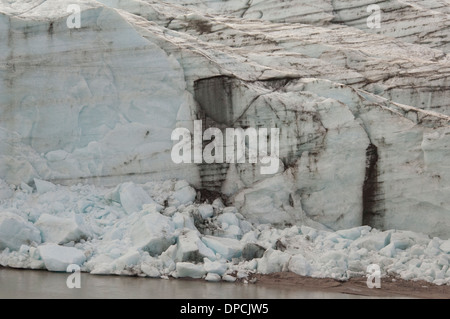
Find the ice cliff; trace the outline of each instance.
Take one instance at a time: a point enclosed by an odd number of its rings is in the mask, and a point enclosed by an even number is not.
[[[0,4],[0,169],[0,178],[9,184],[35,187],[34,178],[73,186],[80,182],[112,187],[124,182],[145,183],[150,180],[184,179],[197,188],[222,192],[248,221],[282,226],[316,222],[335,230],[367,225],[381,229],[403,229],[448,238],[450,229],[450,114],[449,3],[444,0],[377,1],[381,9],[381,29],[367,28],[369,1],[187,1],[122,1],[118,0],[76,1],[81,9],[81,28],[67,28],[69,0],[32,0],[28,2],[9,0]],[[175,165],[171,159],[171,133],[175,127],[191,128],[196,119],[202,119],[206,127],[276,127],[280,129],[282,167],[275,176],[261,175],[256,164]],[[174,238],[166,238],[161,249],[173,243]]]

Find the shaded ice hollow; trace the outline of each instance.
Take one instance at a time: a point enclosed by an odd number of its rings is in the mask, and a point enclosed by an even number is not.
[[[300,275],[344,279],[364,275],[369,263],[382,264],[382,273],[408,279],[422,279],[439,284],[449,284],[450,176],[449,82],[450,68],[448,36],[450,32],[449,8],[446,0],[379,1],[382,18],[381,29],[368,29],[366,7],[372,2],[287,1],[281,4],[277,1],[141,1],[89,0],[80,2],[82,29],[67,28],[69,0],[1,2],[0,13],[0,85],[0,266],[64,271],[69,262],[81,265],[83,271],[99,274],[134,274],[152,277],[193,277],[210,281],[243,279],[249,274],[291,271]],[[180,126],[193,132],[194,120],[202,120],[203,127],[280,128],[280,166],[277,175],[260,175],[260,164],[174,164],[171,159],[171,131]],[[214,197],[226,195],[225,205]]]

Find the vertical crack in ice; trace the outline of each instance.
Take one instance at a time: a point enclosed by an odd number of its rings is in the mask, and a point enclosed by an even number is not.
[[[378,201],[379,201],[377,197],[379,193],[378,184],[378,159],[379,161],[378,148],[374,144],[370,143],[366,151],[366,169],[364,182],[363,187],[363,216],[362,224],[378,228],[382,228],[382,222],[379,215],[378,208]]]

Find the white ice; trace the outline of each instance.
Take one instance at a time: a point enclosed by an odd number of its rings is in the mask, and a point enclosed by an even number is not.
[[[68,265],[77,265],[81,266],[85,262],[86,258],[84,252],[78,249],[71,247],[67,247],[50,244],[45,245],[38,246],[38,251],[45,265],[46,269],[50,271],[63,272],[67,271]]]

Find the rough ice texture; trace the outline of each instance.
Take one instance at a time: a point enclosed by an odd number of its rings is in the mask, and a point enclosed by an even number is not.
[[[177,275],[180,277],[201,278],[206,274],[203,265],[196,265],[191,263],[181,262],[177,262],[176,267]]]
[[[198,262],[202,262],[205,257],[215,259],[215,253],[210,249],[201,241],[200,234],[196,231],[190,230],[186,230],[181,233],[178,237],[177,244],[177,251],[175,257],[175,261],[183,262],[188,261]]]
[[[312,273],[311,272],[312,269],[310,263],[300,254],[296,254],[298,255],[291,256],[293,257],[289,260],[288,269],[292,272],[302,276],[308,276]]]
[[[116,202],[120,203],[127,213],[130,214],[141,211],[144,205],[155,203],[151,198],[142,188],[137,186],[131,182],[120,184],[112,193],[108,194],[108,198]]]
[[[69,29],[67,25],[67,6],[73,3],[69,1],[49,0],[50,1],[9,2],[0,4],[0,41],[5,44],[0,50],[0,64],[4,66],[0,72],[0,157],[0,175],[12,183],[31,182],[34,177],[66,183],[82,180],[94,181],[100,179],[102,183],[113,185],[133,173],[144,180],[148,175],[177,176],[187,175],[195,181],[196,171],[173,165],[170,159],[171,133],[177,122],[177,114],[189,101],[182,68],[178,62],[157,45],[138,34],[136,26],[130,25],[121,14],[94,1],[85,1],[81,4],[82,29]]]
[[[135,246],[147,251],[152,255],[158,255],[167,249],[170,245],[174,243],[175,239],[174,234],[173,236],[174,228],[173,223],[171,219],[156,212],[150,213],[137,220],[130,230],[131,238]]]
[[[39,244],[41,241],[41,235],[39,230],[32,224],[26,220],[15,214],[8,212],[0,212],[0,250],[7,248],[14,250],[18,250],[23,245],[28,245],[34,242]]]
[[[383,276],[389,275],[409,279],[421,279],[437,284],[450,284],[450,245],[448,240],[410,231],[391,230],[383,231],[364,226],[336,231],[332,231],[323,226],[317,227],[302,225],[282,229],[267,225],[251,225],[235,206],[225,207],[214,202],[214,216],[202,218],[198,210],[206,204],[171,206],[169,199],[177,189],[175,180],[134,185],[138,189],[142,189],[154,202],[131,214],[118,202],[111,200],[111,194],[116,188],[95,187],[91,185],[58,186],[44,193],[19,188],[11,191],[12,196],[0,202],[0,265],[8,267],[65,271],[70,264],[80,265],[82,271],[94,274],[137,275],[155,278],[180,277],[204,278],[209,281],[223,280],[227,281],[244,280],[255,273],[265,274],[289,270],[302,276],[327,277],[343,280],[366,275],[367,266],[374,263],[380,265]],[[227,223],[233,223],[242,235],[240,239],[223,237],[228,227]],[[187,227],[175,227],[180,215],[191,221]],[[84,218],[82,224],[73,216],[74,212]],[[89,236],[81,236],[82,229]]]
[[[48,242],[58,244],[63,244],[71,242],[71,241],[76,242],[80,241],[82,239],[88,239],[91,235],[87,227],[84,223],[83,218],[79,215],[74,215],[67,218],[60,217],[47,214],[42,214],[39,219],[35,224],[41,232],[42,236],[44,242]]]
[[[238,240],[226,238],[221,238],[210,236],[204,236],[202,240],[205,244],[208,247],[216,253],[217,253],[227,260],[230,260],[235,257],[240,257],[242,253],[242,244]]]
[[[45,245],[39,246],[38,250],[41,257],[45,265],[46,269],[50,271],[63,272],[67,271],[68,265],[81,265],[85,262],[86,258],[83,251],[70,247],[66,247],[55,245]]]

